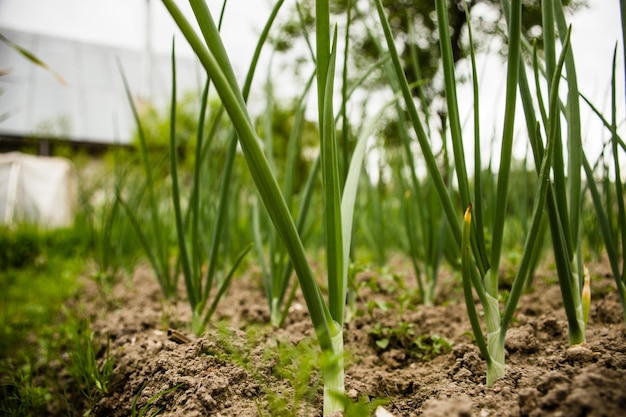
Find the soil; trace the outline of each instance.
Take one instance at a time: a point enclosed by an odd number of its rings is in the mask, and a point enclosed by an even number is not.
[[[585,344],[568,347],[567,324],[554,268],[546,267],[536,275],[531,288],[519,301],[515,322],[506,335],[506,375],[487,388],[485,364],[472,338],[458,276],[441,277],[435,306],[414,304],[411,269],[406,263],[395,261],[384,271],[358,273],[357,315],[345,326],[346,370],[346,394],[355,402],[380,404],[375,416],[626,416],[626,333],[615,285],[604,262],[592,266],[592,303]],[[317,364],[318,354],[312,328],[302,297],[298,294],[283,328],[269,326],[269,315],[259,272],[253,268],[235,280],[219,306],[212,326],[203,337],[194,337],[189,330],[190,314],[188,304],[164,305],[156,280],[148,267],[142,266],[126,281],[120,283],[104,298],[94,285],[86,285],[80,299],[85,313],[91,317],[93,332],[103,341],[108,334],[115,363],[111,392],[89,407],[91,416],[123,416],[159,413],[164,416],[265,416],[283,415],[320,416],[322,397]],[[402,322],[416,335],[443,337],[452,345],[428,361],[413,354],[394,339],[384,349],[375,343],[375,326],[398,328]]]

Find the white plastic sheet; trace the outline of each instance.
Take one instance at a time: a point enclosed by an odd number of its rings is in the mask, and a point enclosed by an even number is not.
[[[29,155],[16,152],[0,153],[0,222],[7,224],[24,221],[33,222],[45,227],[57,227],[68,226],[72,224],[75,192],[73,166],[69,160],[57,157],[42,157]]]

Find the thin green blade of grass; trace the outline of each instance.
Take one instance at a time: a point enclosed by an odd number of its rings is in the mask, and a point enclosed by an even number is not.
[[[626,43],[623,42],[626,40],[626,0],[619,0],[619,10],[621,19],[622,27],[622,57],[626,63]],[[626,81],[626,71],[624,71],[624,78]]]
[[[398,117],[398,124],[406,162],[409,168],[410,180],[410,186],[406,183],[404,187],[405,191],[403,201],[405,206],[403,219],[408,242],[408,253],[414,268],[419,291],[422,301],[426,305],[432,305],[432,292],[428,290],[434,288],[434,282],[429,285],[422,279],[422,269],[420,266],[420,260],[429,259],[431,258],[423,252],[434,252],[427,249],[419,250],[427,246],[432,246],[433,240],[427,237],[426,229],[430,230],[430,226],[435,226],[428,217],[428,213],[429,204],[418,204],[415,197],[426,195],[424,188],[420,183],[417,174],[414,157],[411,148],[411,140],[407,132],[404,128],[406,122],[403,111],[398,102],[396,100],[395,104]],[[420,226],[421,235],[418,237],[417,230]],[[425,271],[426,280],[428,280],[428,272]],[[432,203],[437,199],[427,199]],[[401,179],[405,182],[403,175]],[[418,219],[417,223],[414,218]],[[417,212],[414,212],[414,207]]]
[[[612,134],[612,138],[614,138],[617,143],[618,147],[625,151],[626,151],[626,144],[621,137],[618,132],[612,132],[612,122],[609,122],[606,118],[597,107],[597,106],[592,103],[585,95],[581,93],[580,96],[587,104],[594,114],[599,118],[602,123]],[[603,148],[602,153],[604,152],[604,147],[606,147],[606,143]]]
[[[280,285],[277,281],[282,275],[282,270],[284,267],[283,259],[285,254],[284,248],[279,241],[279,238],[274,228],[268,230],[268,237],[269,255],[268,259],[269,267],[269,279],[271,282],[271,291],[267,296],[271,300],[270,313],[274,321],[277,317],[276,306],[278,300],[274,296]],[[273,87],[271,79],[272,73],[268,70],[265,87],[266,107],[263,119],[264,145],[264,151],[267,156],[269,165],[273,172],[277,172],[277,167],[274,158],[274,151],[273,144],[274,140],[273,133],[274,104]],[[291,207],[291,200],[283,193],[287,205]],[[286,178],[291,176],[289,172],[283,175],[283,182]],[[269,68],[271,68],[272,64],[270,59]]]
[[[238,91],[239,89],[237,79],[229,59],[225,48],[221,40],[220,34],[211,15],[207,2],[203,0],[189,0],[190,5],[204,39],[209,48],[211,53],[220,65],[220,71],[230,86],[231,90]],[[234,98],[241,107],[245,107],[245,101],[242,94],[235,94]]]
[[[324,132],[324,128],[323,124],[326,120],[325,111],[325,99],[327,92],[326,82],[334,82],[334,71],[329,81],[329,67],[331,63],[331,41],[330,18],[330,4],[329,0],[315,0],[315,15],[316,35],[315,39],[316,47],[315,62],[316,66],[317,82],[318,114],[318,119],[320,126],[320,132]]]
[[[523,60],[519,59],[519,63],[520,69],[518,74],[518,78],[520,98],[522,103],[529,141],[532,149],[537,173],[539,172],[540,162],[543,156],[543,144],[537,134],[537,120],[535,114],[535,110],[533,102],[533,98],[525,69]],[[510,0],[501,0],[501,5],[505,19],[508,25],[510,21]],[[525,44],[524,39],[522,37],[522,43]]]
[[[576,201],[568,201],[568,182],[565,165],[559,113],[554,113],[550,108],[548,128],[550,136],[553,130],[557,131],[553,159],[553,178],[552,195],[548,197],[550,224],[558,276],[568,321],[568,332],[570,344],[577,344],[585,341],[580,292],[582,282],[576,274],[580,268],[575,262],[574,255],[579,249],[579,236],[573,236],[569,213],[575,210],[579,219],[580,201],[580,172],[569,179],[570,183],[569,191],[579,196]],[[542,13],[544,32],[544,51],[551,106],[553,90],[560,79],[560,74],[555,67],[556,42],[555,20],[562,20],[556,23],[561,27],[561,36],[565,36],[565,18],[562,10],[558,10],[555,2],[548,0],[542,4]],[[577,160],[578,166],[568,168],[570,172],[576,169],[580,170],[580,114],[575,112],[578,108],[578,92],[573,55],[564,55],[563,60],[569,60],[568,68],[568,112],[564,115],[567,117],[569,142],[578,147],[570,157]],[[583,262],[580,253],[577,262]]]
[[[535,84],[535,88],[537,97],[537,101],[540,115],[543,122],[544,126],[548,126],[548,114],[546,110],[542,92],[541,87],[540,65],[539,63],[537,42],[535,41],[533,45],[533,69]],[[543,146],[542,151],[543,153]]]
[[[204,290],[201,289],[202,297],[201,310],[204,310],[212,288],[218,262],[219,253],[219,249],[222,243],[222,236],[228,211],[229,194],[232,183],[232,173],[237,150],[237,137],[233,132],[228,139],[225,163],[220,181],[217,211],[213,226],[210,246],[209,251],[208,266],[205,278]],[[199,164],[200,160],[195,162]]]
[[[278,241],[278,237],[273,230],[269,230],[269,258],[272,262],[268,266],[263,251],[263,241],[260,224],[260,213],[256,204],[253,208],[253,234],[257,249],[257,253],[261,266],[265,292],[268,300],[271,321],[275,326],[280,326],[286,316],[292,299],[291,295],[285,303],[285,298],[293,269],[291,262],[287,259],[284,248]],[[304,90],[299,97],[296,107],[293,124],[289,134],[288,145],[282,191],[286,201],[291,207],[293,205],[294,183],[297,176],[298,155],[305,116],[306,105],[305,101],[315,78],[315,73],[313,73],[306,84]],[[308,211],[310,198],[314,188],[311,182],[316,176],[319,163],[315,161],[314,166],[309,175],[314,177],[309,179],[303,193],[301,205],[296,223],[298,232],[302,234]],[[292,292],[297,288],[294,284]]]
[[[408,45],[409,49],[411,68],[415,75],[415,80],[423,80],[422,72],[419,63],[417,48],[416,43],[410,42]],[[429,122],[430,118],[430,112],[427,98],[423,88],[418,88],[417,92],[421,106],[421,108],[424,113],[424,118],[427,122],[426,131],[428,138],[432,136]],[[416,34],[414,22],[412,15],[407,14],[407,23],[409,39],[415,39]]]
[[[5,35],[0,34],[0,40],[16,51],[29,61],[47,71],[55,77],[59,83],[65,86],[68,84],[63,77],[57,72],[48,65],[34,54],[4,36]]]
[[[405,186],[406,191],[405,191],[403,203],[403,217],[408,243],[408,252],[416,275],[416,279],[418,286],[418,290],[422,300],[425,305],[432,305],[431,297],[427,297],[426,286],[422,277],[423,272],[418,259],[424,257],[420,252],[420,245],[418,242],[418,237],[416,232],[417,226],[416,222],[414,220],[415,214],[411,209],[416,205],[408,186]]]
[[[282,275],[276,270],[267,266],[262,251],[262,239],[260,234],[259,211],[255,210],[253,214],[256,227],[254,234],[258,247],[259,258],[262,266],[272,323],[280,327],[284,321],[294,296],[297,286],[292,286],[292,293],[286,302],[284,301],[293,268],[293,264],[289,260],[285,265],[285,261],[278,262],[282,267]],[[305,110],[304,101],[315,78],[314,70],[298,102],[295,121],[290,134],[287,156],[286,171],[295,173],[297,160],[296,153],[299,143],[299,133],[302,128]],[[317,176],[319,169],[319,157],[311,170],[303,194],[303,199],[296,224],[299,233],[302,233],[307,216],[310,199],[314,190],[313,181]],[[290,204],[293,196],[295,175],[285,174],[283,181],[283,193],[286,202]],[[281,0],[274,8],[261,36],[264,41],[269,32],[270,23],[275,17],[283,1]],[[315,55],[308,39],[308,35],[305,30],[305,36],[313,62],[315,62]],[[301,24],[304,28],[303,20],[299,5],[296,4]],[[276,249],[277,245],[273,236],[270,241],[272,247]],[[274,260],[274,249],[270,249],[270,259]],[[284,259],[282,252],[278,257]]]
[[[567,82],[568,90],[566,111],[565,115],[567,120],[567,151],[568,161],[567,172],[563,172],[563,176],[567,175],[569,203],[568,207],[569,221],[566,229],[569,233],[569,243],[570,262],[572,266],[572,284],[574,292],[578,325],[584,334],[586,323],[584,316],[581,294],[584,281],[582,248],[580,242],[580,232],[582,201],[582,180],[581,176],[582,156],[582,140],[578,82],[573,50],[570,45],[565,56],[565,66],[567,74]],[[560,1],[555,1],[554,4],[557,27],[561,38],[569,37],[564,9]]]
[[[298,153],[301,147],[301,138],[304,126],[306,107],[306,99],[315,77],[313,73],[309,78],[298,100],[295,111],[293,125],[288,138],[287,152],[285,166],[285,170],[286,174],[283,181],[283,191],[286,201],[292,201],[295,186],[296,172],[298,168]]]
[[[187,215],[192,215],[191,236],[194,264],[194,284],[202,294],[202,259],[201,246],[199,242],[203,239],[200,235],[200,175],[202,164],[208,154],[212,140],[215,136],[217,127],[224,107],[220,107],[214,119],[214,123],[209,132],[205,147],[204,137],[205,119],[208,103],[208,98],[211,81],[208,77],[202,94],[196,141],[196,150],[191,197]],[[218,247],[216,243],[221,236],[220,229],[222,223],[220,215],[224,200],[220,199],[218,205],[218,212],[209,251],[209,258],[206,279],[206,285],[210,291],[216,266]],[[218,30],[221,30],[227,1],[224,0],[221,11],[218,24]],[[227,159],[224,176],[229,177],[228,170],[229,163]],[[200,299],[207,300],[208,293]],[[200,310],[204,309],[203,305]]]
[[[155,265],[158,267],[158,260],[152,249],[152,246],[148,237],[143,230],[143,228],[137,217],[131,208],[123,199],[121,195],[117,192],[116,199],[124,210],[135,230],[147,256],[151,265],[155,268],[155,273],[159,279],[159,272],[157,272]],[[163,295],[168,294],[169,288],[165,287],[165,280],[158,279]]]
[[[404,216],[404,224],[409,246],[409,253],[414,269],[422,301],[426,305],[430,305],[434,302],[435,289],[438,267],[441,258],[444,239],[442,233],[447,224],[441,215],[441,204],[438,198],[422,198],[432,195],[432,182],[429,175],[426,179],[427,183],[423,186],[418,179],[413,153],[411,149],[411,140],[404,126],[406,125],[404,113],[396,99],[395,104],[398,117],[398,124],[406,162],[409,168],[410,184],[406,184],[404,202],[406,206]],[[422,269],[419,262],[424,262],[424,279],[422,279]],[[418,227],[421,233],[417,235]]]
[[[332,102],[334,93],[334,78],[336,55],[337,29],[335,28],[331,52],[328,61],[319,57],[320,51],[318,45],[318,58],[317,65],[318,83],[324,82],[324,95],[317,98],[323,103],[321,109],[322,119],[320,119],[321,131],[320,143],[323,188],[324,194],[324,211],[328,284],[328,297],[329,309],[332,319],[336,324],[332,334],[333,350],[325,352],[329,363],[323,366],[324,380],[324,415],[329,415],[343,407],[334,394],[344,394],[343,337],[344,312],[346,300],[347,278],[344,274],[345,253],[344,248],[341,206],[341,179],[339,175],[339,162]],[[329,64],[326,70],[321,66],[325,61]],[[319,75],[323,71],[327,75],[321,80]],[[318,32],[318,43],[321,34]]]
[[[274,155],[273,144],[274,140],[273,135],[272,121],[274,113],[274,100],[273,87],[271,79],[272,75],[269,70],[266,77],[265,90],[265,96],[266,100],[265,109],[263,120],[264,149],[268,160],[268,162],[272,171],[276,172],[276,164],[274,160]],[[269,66],[271,69],[271,61]],[[286,202],[290,202],[287,198]]]
[[[548,196],[548,209],[555,260],[559,282],[561,289],[564,307],[567,315],[569,344],[572,345],[584,343],[585,339],[584,332],[582,325],[582,306],[580,303],[580,295],[577,290],[577,283],[572,279],[571,260],[570,255],[567,250],[566,238],[563,232],[563,228],[558,225],[564,221],[560,217],[554,192]]]
[[[549,219],[558,278],[561,289],[564,307],[567,316],[569,341],[570,345],[578,344],[585,341],[584,326],[582,315],[582,309],[578,281],[574,279],[572,268],[572,255],[569,249],[570,245],[567,240],[572,238],[567,235],[566,229],[568,229],[567,218],[560,217],[562,213],[559,207],[559,196],[563,191],[561,183],[561,190],[555,190],[556,187],[552,187],[552,191],[547,197]],[[552,76],[550,95],[550,108],[548,130],[548,137],[556,136],[554,146],[554,160],[553,171],[555,175],[554,182],[557,182],[556,171],[565,169],[562,164],[556,165],[558,161],[562,161],[562,148],[560,138],[560,110],[556,110],[559,103],[558,98],[558,87],[566,51],[565,47],[561,52],[558,66]],[[569,45],[569,33],[565,41]]]
[[[346,263],[344,248],[341,206],[341,178],[339,172],[339,159],[333,108],[335,67],[337,52],[337,27],[335,27],[331,42],[330,19],[330,2],[326,0],[316,0],[315,5],[316,27],[316,67],[318,99],[318,121],[320,128],[320,145],[322,176],[324,199],[324,211],[328,284],[328,300],[331,319],[336,323],[331,329],[332,349],[323,351],[327,362],[322,368],[324,379],[324,415],[329,415],[339,410],[343,410],[343,404],[337,399],[336,394],[343,395],[344,389],[343,329],[347,284],[347,277],[344,273],[344,263]]]
[[[261,273],[264,290],[268,303],[268,308],[270,312],[270,317],[272,314],[274,309],[272,296],[271,295],[273,291],[272,274],[266,261],[263,249],[263,239],[261,229],[260,209],[259,209],[258,200],[255,199],[251,204],[251,223],[253,239],[258,261],[261,269]],[[270,319],[273,323],[274,320],[271,316]]]
[[[293,205],[296,174],[298,170],[298,155],[301,148],[301,137],[303,132],[306,107],[305,101],[316,75],[312,74],[307,83],[300,97],[297,105],[292,128],[289,135],[287,153],[285,165],[285,174],[283,180],[283,193],[288,204]],[[281,272],[272,274],[272,285],[270,295],[272,307],[271,307],[272,322],[277,325],[282,321],[281,318],[283,314],[282,310],[286,312],[290,305],[289,301],[285,306],[284,302],[293,269],[291,262],[286,258],[284,248],[280,253],[280,258]],[[308,210],[308,202],[307,206],[301,205],[296,224],[299,233],[302,234]],[[303,195],[303,200],[310,198],[310,194],[314,189],[311,187],[305,187]]]
[[[302,199],[300,204],[300,208],[296,222],[297,228],[299,233],[304,233],[305,226],[310,208],[315,188],[315,184],[320,170],[320,157],[318,156],[313,163],[302,194]],[[293,300],[297,286],[293,285],[289,298],[283,307],[283,311],[281,315],[279,326],[282,326],[287,316],[289,306],[290,306]],[[284,271],[283,283],[287,283],[289,275],[290,276],[293,270],[293,262],[290,261],[287,267]]]
[[[384,116],[385,111],[392,105],[397,103],[399,96],[398,94],[381,107],[377,113],[372,117],[359,134],[357,142],[352,154],[341,199],[341,211],[343,243],[343,253],[347,255],[350,251],[352,239],[352,232],[356,199],[360,176],[366,154],[367,146],[367,141],[375,132]],[[348,262],[344,262],[343,276],[347,278],[348,272]]]
[[[305,29],[303,32],[303,36],[313,63],[316,63],[316,55],[314,51],[310,37],[309,31]],[[302,29],[307,27],[306,22],[305,24],[306,19],[302,10],[300,1],[297,1],[295,5],[299,20],[300,26]]]

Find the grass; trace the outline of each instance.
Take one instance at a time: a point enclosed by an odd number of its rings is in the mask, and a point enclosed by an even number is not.
[[[58,396],[58,378],[49,366],[50,362],[59,357],[66,351],[66,340],[59,339],[68,318],[61,307],[67,300],[75,295],[79,287],[77,276],[85,270],[84,258],[85,252],[76,243],[74,231],[70,230],[43,231],[33,226],[22,225],[12,230],[3,227],[0,233],[2,237],[5,264],[0,273],[0,367],[2,376],[0,380],[0,412],[5,415],[25,416],[46,414],[49,406],[63,404],[64,398]]]
[[[66,323],[69,330],[68,338],[70,343],[67,368],[69,373],[77,383],[80,388],[81,392],[88,401],[90,405],[94,405],[98,399],[109,394],[113,375],[113,369],[115,362],[114,354],[110,352],[110,341],[107,335],[103,357],[100,361],[98,351],[102,343],[98,341],[94,340],[94,335],[89,328],[88,323],[82,322],[70,322]]]

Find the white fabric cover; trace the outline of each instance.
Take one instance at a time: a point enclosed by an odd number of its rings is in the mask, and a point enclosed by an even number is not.
[[[45,227],[59,227],[71,225],[73,220],[74,190],[73,168],[71,162],[65,158],[53,157],[43,157],[24,154],[17,152],[0,153],[0,223],[10,224],[23,221],[34,222]]]

